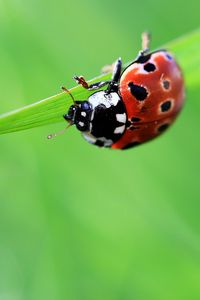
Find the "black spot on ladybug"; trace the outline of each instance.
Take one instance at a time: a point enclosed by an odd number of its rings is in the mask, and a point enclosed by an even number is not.
[[[148,95],[146,88],[143,87],[135,84],[132,82],[131,81],[128,85],[128,86],[130,89],[131,93],[138,101],[142,101],[146,99]]]
[[[169,127],[169,124],[165,124],[161,125],[158,129],[158,132],[162,133],[163,132]]]
[[[139,58],[134,62],[141,63],[142,64],[147,62],[151,57],[151,54],[146,54],[148,55],[140,55]]]
[[[163,80],[162,85],[163,83],[163,88],[167,90],[170,88],[170,82],[167,80]]]
[[[136,117],[132,117],[131,120],[133,122],[140,122],[142,120],[140,118]]]
[[[154,64],[152,63],[148,63],[144,65],[144,70],[148,72],[152,72],[156,70],[156,68]]]
[[[141,144],[139,143],[141,142],[135,141],[131,143],[130,143],[123,148],[121,149],[124,150],[129,149],[137,146]]]
[[[168,112],[166,111],[170,110],[171,106],[171,101],[167,101],[161,104],[161,111],[164,112]]]

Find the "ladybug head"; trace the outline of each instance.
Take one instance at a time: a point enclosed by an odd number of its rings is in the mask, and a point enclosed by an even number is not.
[[[73,105],[69,108],[68,113],[63,116],[71,125],[76,125],[77,129],[81,131],[87,131],[89,130],[89,126],[92,110],[92,108],[89,102],[87,101],[75,101]]]
[[[62,87],[63,91],[64,91],[70,95],[74,103],[75,104],[71,105],[67,113],[63,116],[65,120],[67,120],[69,123],[64,130],[51,134],[50,134],[46,137],[49,139],[51,139],[59,135],[64,133],[71,125],[76,125],[77,129],[81,131],[88,131],[92,112],[92,108],[89,102],[87,101],[75,101],[73,96],[70,92],[69,89],[68,91],[65,87]]]

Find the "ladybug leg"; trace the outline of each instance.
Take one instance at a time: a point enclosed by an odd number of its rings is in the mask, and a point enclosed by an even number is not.
[[[121,74],[122,66],[122,62],[121,58],[118,58],[114,65],[112,75],[112,82],[118,83],[117,82],[119,81]]]
[[[108,93],[112,92],[116,92],[118,89],[118,82],[120,78],[121,74],[122,66],[122,62],[121,58],[118,58],[114,65],[113,69],[111,82],[109,84],[107,91]]]
[[[82,85],[82,87],[85,87],[83,88],[88,89],[89,86],[87,82],[83,76],[74,76],[73,79],[80,85]]]
[[[149,32],[143,32],[141,37],[142,41],[142,49],[143,53],[147,53],[148,52],[150,48],[151,36]]]
[[[113,69],[112,76],[111,80],[97,82],[89,85],[88,83],[83,76],[74,76],[73,79],[84,88],[90,91],[99,89],[107,85],[108,85],[107,93],[108,91],[108,93],[112,91],[116,90],[117,83],[119,80],[121,74],[122,64],[121,58],[119,58],[115,63]]]
[[[93,84],[89,85],[83,76],[74,76],[73,78],[78,84],[83,85],[81,86],[88,90],[96,90],[109,84],[112,81],[103,81],[97,82]]]
[[[104,66],[102,69],[102,73],[108,73],[112,72],[112,80],[118,82],[121,74],[122,64],[121,58],[118,58],[113,64]]]
[[[101,68],[101,73],[105,74],[108,73],[112,73],[114,68],[115,62],[112,64],[103,66],[102,70]]]
[[[147,54],[148,54],[150,48],[150,44],[151,38],[150,33],[146,32],[143,32],[141,36],[142,42],[142,50],[140,51],[139,52],[137,59],[137,60],[146,55]]]

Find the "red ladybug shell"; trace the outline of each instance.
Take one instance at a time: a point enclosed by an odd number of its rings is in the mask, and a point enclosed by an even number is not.
[[[184,86],[183,77],[180,69],[173,57],[166,50],[160,50],[146,55],[142,58],[144,59],[137,60],[128,66],[124,71],[121,76],[119,84],[119,93],[126,108],[128,120],[128,127],[122,137],[110,147],[117,149],[127,149],[149,140],[155,137],[165,130],[168,126],[172,124],[182,107],[184,99]]]

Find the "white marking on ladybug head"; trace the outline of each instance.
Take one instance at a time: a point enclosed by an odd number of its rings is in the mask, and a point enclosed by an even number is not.
[[[86,117],[86,112],[84,111],[82,111],[81,114],[83,117]]]
[[[125,125],[118,127],[114,130],[114,134],[122,134],[123,133],[125,129]]]
[[[84,125],[84,123],[80,121],[78,123],[82,128]]]
[[[116,114],[116,119],[118,122],[123,123],[125,124],[126,122],[126,114],[124,113],[122,114]]]

